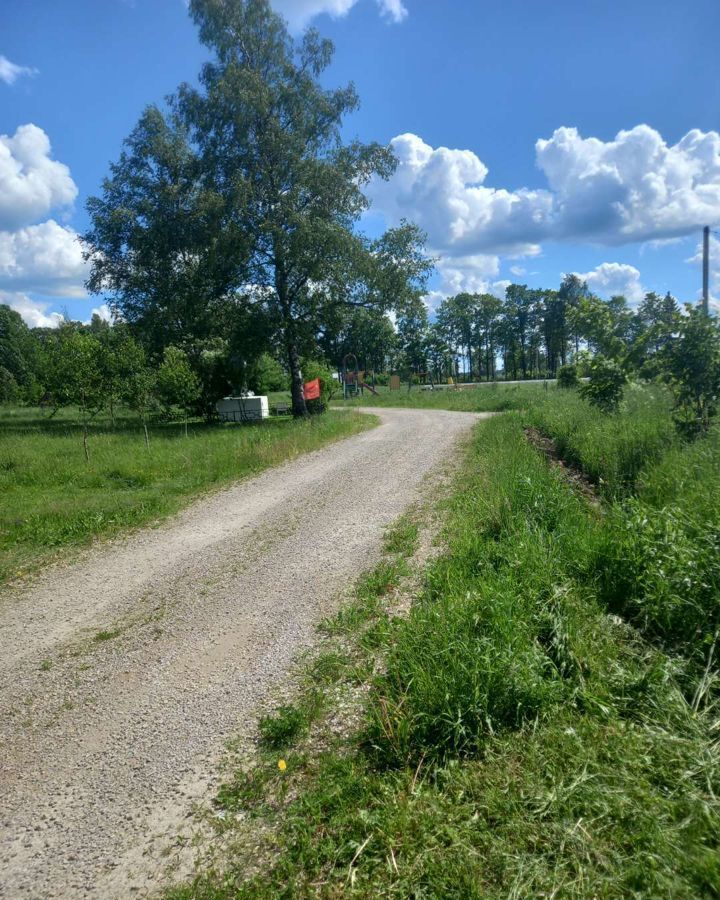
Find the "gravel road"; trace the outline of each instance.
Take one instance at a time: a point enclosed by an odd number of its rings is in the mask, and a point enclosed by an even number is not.
[[[429,488],[427,476],[451,453],[456,440],[481,416],[441,411],[373,409],[382,426],[312,453],[199,501],[166,523],[93,548],[71,564],[52,566],[23,589],[5,590],[0,605],[0,898],[143,897],[161,886],[171,845],[196,801],[208,796],[228,739],[251,731],[257,708],[283,684],[298,653],[313,644],[316,623],[335,609],[344,588],[380,556],[383,529]]]

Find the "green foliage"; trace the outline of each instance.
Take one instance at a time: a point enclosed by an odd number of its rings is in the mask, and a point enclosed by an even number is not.
[[[397,164],[390,149],[379,144],[343,143],[343,120],[357,108],[358,98],[352,85],[332,91],[320,81],[332,58],[332,44],[311,30],[296,40],[267,2],[243,0],[227,3],[191,0],[190,13],[213,60],[202,69],[197,87],[185,82],[171,99],[168,115],[153,106],[146,110],[105,183],[102,197],[88,201],[92,226],[84,238],[91,262],[90,289],[108,292],[124,317],[148,335],[153,351],[184,339],[208,340],[225,336],[228,322],[251,311],[260,332],[286,351],[295,415],[306,414],[299,357],[314,352],[318,333],[335,321],[338,305],[363,306],[383,312],[416,301],[424,290],[431,266],[423,251],[423,235],[407,222],[372,241],[353,227],[369,203],[361,188],[373,177],[388,178]]]
[[[545,713],[567,697],[580,670],[570,636],[573,618],[567,594],[567,562],[561,562],[557,547],[565,529],[580,527],[585,513],[524,440],[515,421],[495,425],[476,440],[472,467],[481,471],[502,451],[502,484],[492,485],[490,498],[485,477],[476,475],[455,500],[454,514],[464,522],[478,518],[473,528],[452,534],[452,553],[433,566],[426,577],[428,590],[406,620],[399,624],[387,658],[386,675],[377,682],[370,710],[369,742],[383,759],[395,765],[479,753],[490,735],[517,728]]]
[[[190,366],[187,355],[184,351],[179,348],[170,346],[165,348],[162,362],[157,370],[156,385],[159,398],[168,413],[175,408],[179,409],[186,418],[194,409],[200,396],[201,388],[200,382]]]
[[[666,347],[663,359],[663,370],[671,384],[676,398],[676,419],[678,427],[685,435],[692,436],[707,432],[712,418],[717,414],[720,397],[720,323],[706,315],[700,308],[687,306],[686,315],[679,319],[678,334]]]
[[[632,621],[648,635],[674,651],[682,653],[691,663],[691,682],[706,665],[720,621],[720,469],[720,433],[714,428],[706,438],[689,445],[681,445],[667,453],[658,465],[649,465],[639,479],[638,496],[610,510],[595,561],[604,599],[607,605]]]
[[[282,706],[272,715],[261,718],[259,724],[260,737],[263,745],[271,749],[285,749],[291,746],[301,734],[307,730],[308,724],[304,711],[294,706]]]
[[[573,389],[580,385],[577,366],[571,364],[567,364],[559,367],[557,374],[557,384],[558,388],[567,389]]]
[[[0,403],[11,403],[16,402],[19,398],[20,389],[12,373],[4,366],[0,366]]]
[[[580,386],[580,395],[590,403],[605,412],[612,412],[616,411],[622,398],[624,389],[627,382],[627,376],[619,364],[614,360],[597,355],[589,363],[589,381]]]
[[[69,324],[59,328],[54,338],[46,343],[44,353],[43,379],[49,396],[56,407],[74,405],[79,408],[84,418],[103,407],[105,400],[100,342],[95,336],[81,331]]]
[[[262,353],[252,366],[248,375],[248,387],[257,394],[264,395],[276,392],[287,391],[289,387],[289,379],[285,371],[277,360],[268,353]]]
[[[303,361],[302,368],[303,382],[307,383],[316,379],[320,379],[320,399],[306,401],[307,410],[311,414],[319,414],[325,412],[338,389],[338,383],[332,376],[332,372],[323,362],[312,360]]]
[[[0,304],[0,402],[12,402],[17,399],[32,400],[36,391],[36,379],[39,362],[39,343],[35,335],[25,324],[20,315],[5,304]]]

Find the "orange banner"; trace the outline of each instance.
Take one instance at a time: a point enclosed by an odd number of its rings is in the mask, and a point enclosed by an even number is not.
[[[304,384],[304,399],[307,400],[320,399],[320,382],[319,378]]]

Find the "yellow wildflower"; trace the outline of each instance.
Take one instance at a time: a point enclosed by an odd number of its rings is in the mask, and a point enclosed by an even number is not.
[[[281,772],[285,771],[287,767],[286,761],[283,759],[279,759],[278,763],[278,767]]]

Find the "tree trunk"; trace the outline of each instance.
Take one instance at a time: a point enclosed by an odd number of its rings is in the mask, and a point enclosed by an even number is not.
[[[292,412],[294,417],[301,418],[308,415],[307,405],[304,396],[304,386],[299,354],[295,340],[294,335],[288,334],[286,339],[288,358],[288,363],[291,376],[291,384]]]
[[[149,450],[149,438],[147,426],[145,417],[143,417],[143,425],[145,441],[146,445],[146,449]]]
[[[83,446],[85,459],[86,463],[89,463],[89,454],[87,436],[88,438],[87,429],[87,425],[85,421],[83,421]]]

